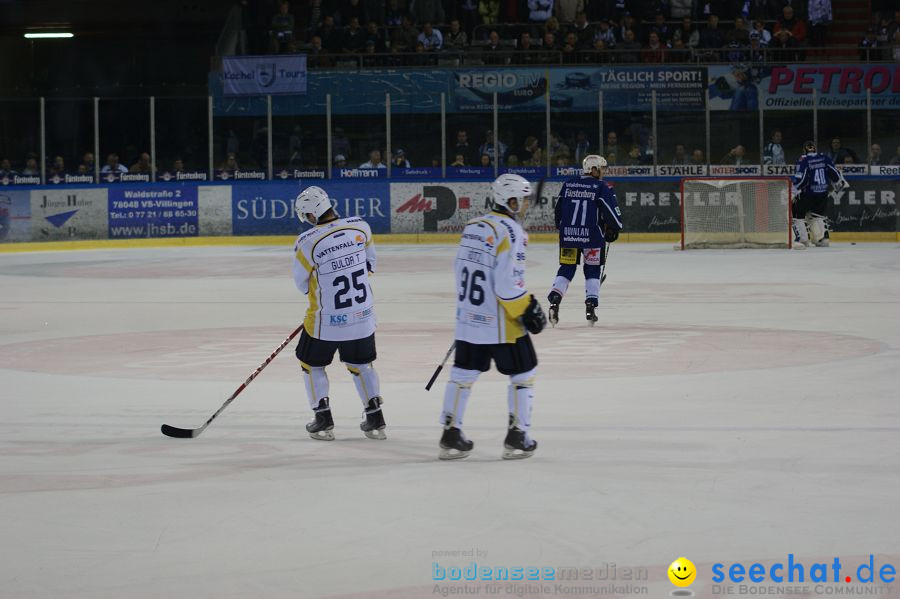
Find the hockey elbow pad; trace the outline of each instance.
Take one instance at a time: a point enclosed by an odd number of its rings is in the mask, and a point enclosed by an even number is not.
[[[547,323],[546,317],[540,305],[534,296],[535,295],[531,295],[531,300],[522,317],[522,323],[529,332],[533,334],[538,334],[544,329]]]
[[[619,236],[619,230],[612,227],[608,227],[604,233],[604,238],[606,242],[611,243],[617,240]]]

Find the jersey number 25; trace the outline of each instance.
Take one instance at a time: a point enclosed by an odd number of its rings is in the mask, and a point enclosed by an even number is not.
[[[365,269],[355,271],[351,274],[352,282],[352,288],[356,290],[360,293],[350,298],[344,298],[349,292],[351,288],[351,282],[347,276],[343,275],[336,277],[333,282],[334,287],[339,288],[334,297],[334,301],[335,309],[342,309],[351,308],[354,299],[359,304],[366,302],[367,294],[365,282],[359,280],[365,273]]]

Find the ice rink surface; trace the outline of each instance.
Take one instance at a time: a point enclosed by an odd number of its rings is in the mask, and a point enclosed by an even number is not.
[[[423,386],[452,340],[454,286],[450,246],[380,246],[380,270],[373,281],[379,325],[377,338],[388,441],[365,440],[358,428],[361,408],[349,375],[336,361],[330,369],[337,440],[331,444],[309,440],[302,427],[310,417],[292,345],[196,440],[169,439],[159,433],[160,424],[198,427],[299,323],[306,304],[290,277],[290,247],[178,248],[0,254],[0,597],[179,597],[422,598],[434,595],[433,562],[448,566],[599,568],[606,564],[647,569],[649,596],[668,597],[667,565],[682,554],[699,566],[695,595],[712,598],[711,564],[785,561],[789,552],[804,561],[900,563],[900,310],[900,253],[896,244],[838,244],[826,249],[675,252],[670,245],[614,245],[595,329],[584,324],[581,273],[561,307],[561,325],[534,338],[540,361],[532,433],[541,445],[534,459],[516,462],[499,460],[506,423],[506,382],[494,372],[476,383],[465,423],[476,450],[466,462],[437,461],[440,405],[446,374],[429,394]],[[556,267],[555,246],[531,244],[527,281],[543,304]],[[437,552],[472,550],[476,557],[442,555]],[[900,596],[897,581],[878,596]],[[581,596],[622,596],[604,591]]]

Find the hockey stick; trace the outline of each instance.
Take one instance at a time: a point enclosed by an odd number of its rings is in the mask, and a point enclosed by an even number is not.
[[[262,371],[288,344],[294,338],[299,334],[304,325],[300,325],[273,352],[235,391],[224,403],[201,427],[193,429],[187,429],[175,427],[165,424],[161,425],[161,432],[167,436],[177,438],[194,438],[199,436],[209,425]]]
[[[600,284],[601,286],[607,277],[606,271],[607,269],[607,262],[611,244],[610,242],[605,242],[604,247],[604,264],[603,273],[600,280]]]
[[[446,362],[449,358],[451,354],[454,350],[456,345],[456,341],[454,340],[444,358],[433,374],[425,387],[426,391],[430,391],[431,388],[434,383],[442,370]]]

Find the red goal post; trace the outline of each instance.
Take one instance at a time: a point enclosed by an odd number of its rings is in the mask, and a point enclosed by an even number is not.
[[[708,248],[790,248],[792,244],[791,216],[792,190],[791,179],[787,177],[685,177],[680,184],[681,249]]]

